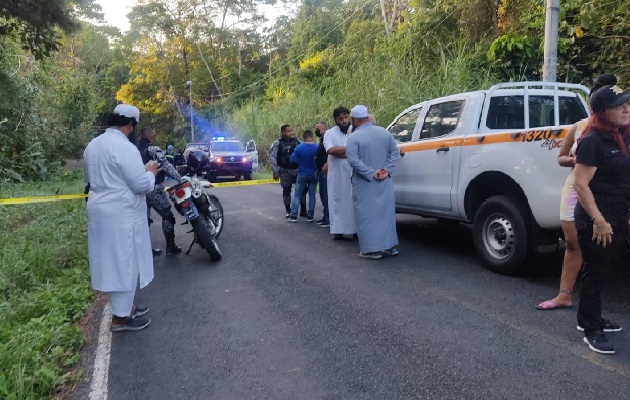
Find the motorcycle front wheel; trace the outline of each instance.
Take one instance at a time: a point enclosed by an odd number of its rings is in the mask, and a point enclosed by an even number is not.
[[[224,222],[224,215],[222,206],[219,200],[216,196],[212,195],[208,195],[209,206],[207,211],[205,214],[205,218],[210,221],[214,225],[215,229],[215,233],[214,238],[218,239],[223,230]]]
[[[215,237],[211,232],[210,226],[208,222],[205,218],[198,218],[200,217],[190,220],[190,222],[193,228],[196,239],[200,246],[206,250],[210,257],[212,261],[220,261],[222,258],[222,254],[216,242]]]

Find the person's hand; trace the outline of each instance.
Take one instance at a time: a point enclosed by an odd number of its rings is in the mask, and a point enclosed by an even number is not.
[[[273,178],[274,180],[278,180],[279,178],[279,174],[277,172],[273,172]]]
[[[153,173],[155,176],[160,170],[160,164],[154,161],[149,161],[145,166],[145,171]]]
[[[604,217],[600,214],[593,221],[593,233],[592,240],[596,242],[598,246],[600,244],[604,247],[612,243],[612,237],[613,233],[612,226],[606,221]]]
[[[389,173],[386,169],[382,168],[381,168],[374,174],[375,179],[379,180],[383,180],[387,178],[389,174]]]
[[[575,166],[576,164],[576,156],[572,156],[571,159],[572,165]]]
[[[322,171],[326,174],[328,170],[328,166],[327,162],[323,165],[322,170]]]

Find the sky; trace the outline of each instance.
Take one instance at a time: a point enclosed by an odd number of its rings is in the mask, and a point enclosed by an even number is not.
[[[136,4],[136,0],[97,0],[96,2],[101,6],[105,15],[105,20],[108,25],[116,26],[123,32],[129,30],[129,22],[125,15],[130,12],[132,7]],[[281,13],[271,6],[263,6],[262,9],[267,17],[270,21],[269,24],[272,24],[276,17]]]

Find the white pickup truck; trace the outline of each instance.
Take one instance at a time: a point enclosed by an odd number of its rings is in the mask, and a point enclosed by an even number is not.
[[[584,99],[588,97],[588,89],[581,85],[545,82],[499,83],[488,90],[464,93],[422,102],[403,111],[387,128],[398,142],[402,157],[393,176],[397,211],[448,220],[472,223],[475,248],[489,269],[504,274],[514,274],[522,270],[527,255],[534,251],[557,249],[560,227],[559,211],[561,191],[570,169],[557,165],[558,152],[570,125],[588,116],[588,109]]]

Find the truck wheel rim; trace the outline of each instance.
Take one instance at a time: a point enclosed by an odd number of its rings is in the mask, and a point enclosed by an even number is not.
[[[483,231],[483,242],[487,252],[495,259],[506,259],[513,253],[515,245],[515,238],[513,226],[509,220],[502,215],[498,214],[493,214],[486,219]]]

